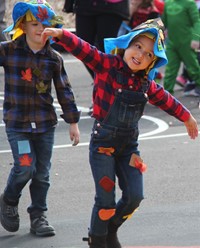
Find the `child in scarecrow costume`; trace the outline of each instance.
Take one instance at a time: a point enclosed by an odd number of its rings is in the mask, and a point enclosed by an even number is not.
[[[13,24],[4,31],[7,32],[13,32],[13,40],[0,43],[0,66],[4,67],[5,75],[5,96],[3,108],[4,120],[8,139],[12,151],[14,162],[3,193],[0,198],[0,220],[3,227],[10,232],[16,232],[19,228],[20,221],[18,211],[18,204],[24,187],[30,181],[30,188],[31,203],[27,210],[30,216],[31,226],[30,231],[39,236],[50,236],[55,235],[55,230],[48,222],[45,213],[47,206],[46,198],[50,184],[49,180],[55,128],[58,122],[55,110],[53,104],[53,97],[51,94],[53,81],[57,94],[58,100],[64,113],[60,116],[70,125],[70,137],[74,142],[75,146],[79,141],[79,132],[77,123],[79,119],[80,115],[75,102],[73,93],[65,70],[63,66],[63,60],[60,54],[51,48],[49,40],[44,43],[41,38],[42,33],[45,27],[54,27],[61,28],[63,23],[60,17],[56,15],[52,8],[46,1],[40,0],[36,1],[20,2],[16,3],[13,9]]]
[[[181,121],[185,124],[189,136],[194,140],[198,135],[198,129],[197,122],[186,107],[185,107],[162,87],[153,80],[156,68],[163,66],[168,62],[164,50],[164,38],[162,30],[162,23],[160,19],[146,21],[126,35],[115,38],[105,39],[105,49],[106,53],[101,52],[96,48],[65,29],[46,28],[43,33],[44,42],[49,37],[56,37],[56,41],[64,47],[64,48],[90,67],[95,73],[95,90],[93,96],[94,104],[93,117],[95,118],[89,148],[89,155],[90,163],[95,185],[95,200],[93,208],[89,230],[89,237],[88,242],[90,248],[120,248],[121,246],[117,236],[117,231],[124,222],[129,219],[138,207],[143,199],[143,173],[147,168],[141,157],[138,147],[138,123],[143,113],[144,108],[147,101],[165,111]],[[116,185],[116,176],[118,179],[119,186],[122,192],[121,197],[117,202],[115,198]]]

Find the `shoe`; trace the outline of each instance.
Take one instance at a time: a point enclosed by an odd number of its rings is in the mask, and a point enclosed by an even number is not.
[[[55,235],[55,231],[53,227],[50,225],[49,224],[46,218],[46,217],[43,212],[37,215],[31,216],[30,214],[31,225],[30,232],[36,235],[36,236],[45,237],[49,236],[53,236]]]
[[[117,232],[117,231],[119,227],[119,226],[110,221],[108,225],[108,231],[106,239],[106,248],[122,248],[122,247],[118,239]]]
[[[183,76],[181,75],[176,78],[176,83],[182,87],[186,87],[185,86],[187,82],[187,79]]]
[[[122,247],[118,239],[117,234],[118,233],[109,233],[107,234],[106,243],[106,248],[122,248]]]
[[[184,96],[192,96],[199,97],[200,95],[200,86],[197,86],[193,83],[188,83],[190,84],[186,84],[184,91]]]
[[[7,204],[4,199],[4,195],[2,194],[0,197],[0,219],[1,223],[5,230],[9,231],[10,232],[16,232],[19,228],[19,221],[18,208],[18,204],[14,206],[10,205]]]
[[[90,233],[88,238],[83,238],[83,241],[87,241],[89,246],[89,248],[109,248],[106,245],[106,236],[100,236],[90,235]]]

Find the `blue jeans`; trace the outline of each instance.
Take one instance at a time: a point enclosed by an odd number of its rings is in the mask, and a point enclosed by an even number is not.
[[[139,133],[138,128],[138,122],[141,117],[147,100],[145,92],[133,92],[125,90],[120,90],[116,92],[114,102],[110,110],[105,119],[101,122],[96,120],[94,124],[90,142],[90,151],[89,156],[91,168],[95,184],[95,201],[92,212],[90,228],[90,234],[92,235],[103,236],[107,234],[109,224],[111,223],[118,227],[127,219],[131,216],[131,215],[138,207],[143,198],[143,177],[141,172],[130,164],[131,156],[135,154],[139,155],[138,146],[138,137]],[[122,192],[121,198],[117,201],[116,200],[115,190],[116,176],[117,176],[119,186]],[[119,75],[119,81],[124,78]]]
[[[7,185],[4,191],[4,197],[10,201],[14,202],[18,202],[21,195],[23,189],[29,180],[31,180],[29,187],[31,199],[31,204],[27,209],[29,213],[37,211],[46,211],[47,209],[46,199],[48,190],[50,185],[49,180],[49,173],[51,166],[52,148],[53,150],[55,128],[53,127],[46,132],[37,134],[29,133],[23,133],[6,130],[7,135],[9,143],[11,148],[14,161],[14,165],[10,172],[7,183]]]
[[[135,209],[139,207],[139,205],[143,198],[143,177],[139,170],[129,165],[130,159],[133,153],[139,154],[137,147],[137,142],[134,138],[135,136],[134,131],[132,134],[128,132],[119,134],[112,130],[107,130],[104,125],[99,128],[98,129],[95,124],[94,130],[98,132],[98,138],[93,136],[90,145],[90,163],[92,172],[94,179],[96,192],[95,197],[95,202],[92,213],[90,229],[90,234],[102,236],[107,234],[108,221],[101,220],[98,214],[101,209],[116,209],[115,215],[111,219],[116,226],[120,226],[125,221],[128,216],[132,214]],[[122,196],[116,204],[115,185],[109,193],[102,187],[100,182],[105,176],[116,183],[116,175],[117,177],[119,186],[122,192]],[[99,147],[105,147],[115,147],[115,153],[111,156],[97,152]],[[127,148],[123,151],[123,146]],[[125,146],[128,144],[128,147]]]

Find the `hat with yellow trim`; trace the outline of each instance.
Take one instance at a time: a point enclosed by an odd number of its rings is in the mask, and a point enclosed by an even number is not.
[[[27,21],[31,21],[36,20],[46,26],[60,28],[63,26],[64,22],[63,23],[63,18],[57,15],[56,14],[51,6],[47,1],[43,0],[30,0],[28,1],[20,2],[16,3],[13,9],[12,16],[13,20],[13,24],[5,29],[3,32],[9,32],[13,31],[13,38],[11,39],[15,39],[18,37],[23,34],[23,30],[20,28],[20,24],[24,17]]]
[[[106,53],[115,54],[121,54],[124,50],[128,48],[133,39],[139,36],[140,35],[144,35],[148,37],[149,38],[154,40],[154,47],[153,51],[155,56],[155,58],[149,67],[145,70],[145,75],[146,73],[148,80],[153,80],[155,76],[156,70],[158,68],[167,64],[168,62],[165,52],[164,36],[163,32],[164,30],[164,26],[160,18],[155,18],[157,19],[151,19],[141,24],[129,32],[128,34],[120,36],[116,38],[108,38],[104,39],[104,45],[105,51]]]

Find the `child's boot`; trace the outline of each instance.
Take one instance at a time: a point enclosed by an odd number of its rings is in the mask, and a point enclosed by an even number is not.
[[[110,222],[108,226],[108,232],[106,240],[106,248],[120,248],[122,247],[118,239],[117,234],[118,226],[117,226],[111,222]]]

